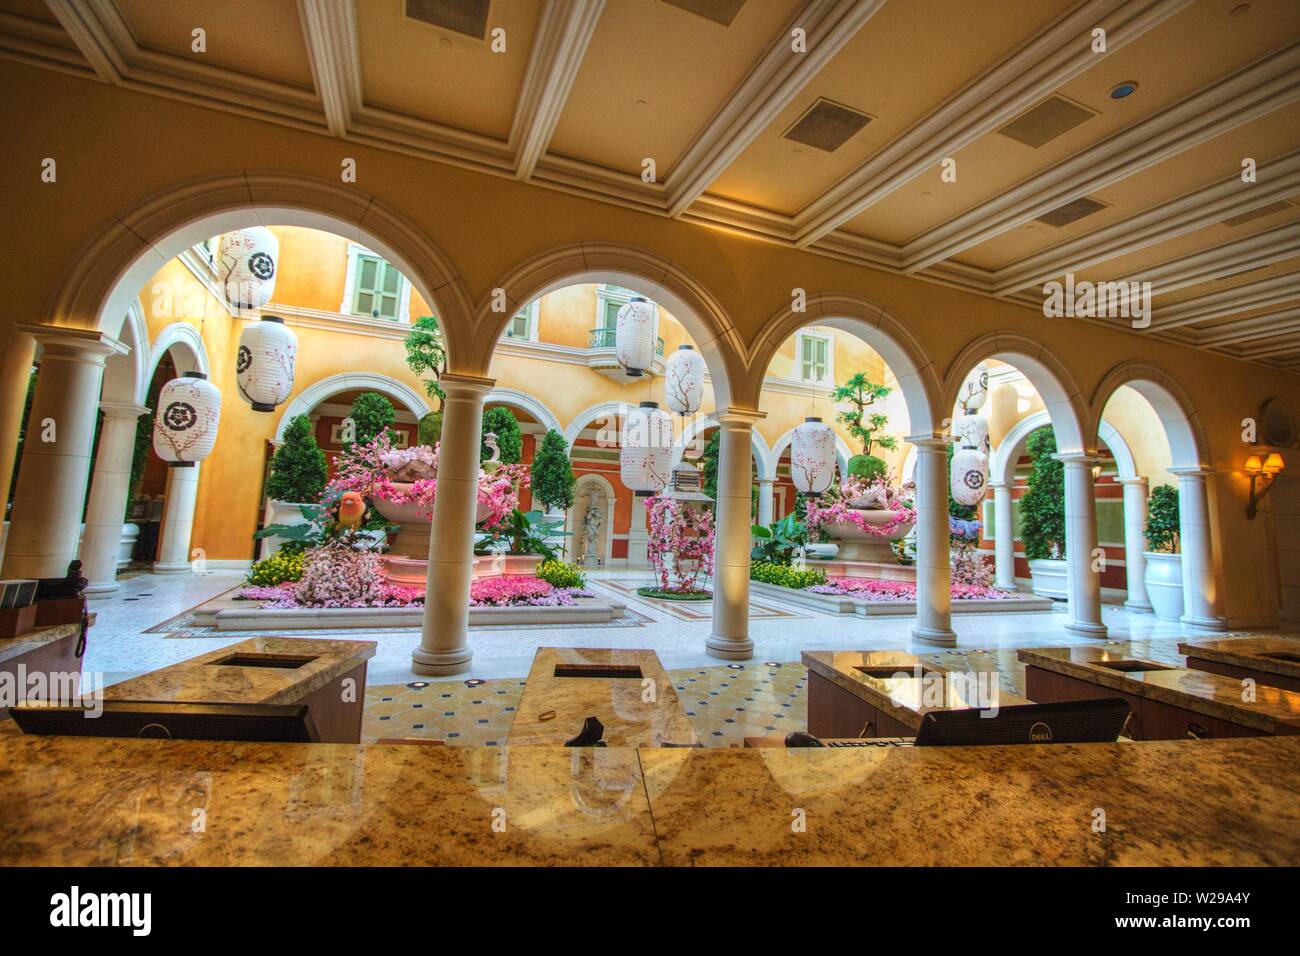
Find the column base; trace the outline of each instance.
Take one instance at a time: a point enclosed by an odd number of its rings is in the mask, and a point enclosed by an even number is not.
[[[1003,584],[999,583],[994,585],[994,589],[1000,591],[1013,593],[1019,591],[1018,585],[1012,584]]]
[[[1067,631],[1094,638],[1105,638],[1108,634],[1108,628],[1103,624],[1087,622],[1071,621],[1065,625]]]
[[[753,657],[754,644],[751,639],[735,640],[712,634],[706,641],[706,653],[712,657],[730,660],[747,660]]]
[[[1133,612],[1150,614],[1154,613],[1152,607],[1149,603],[1125,601],[1123,605],[1125,609]]]
[[[1227,629],[1227,625],[1225,620],[1220,618],[1204,618],[1184,615],[1179,618],[1179,623],[1183,625],[1210,630],[1222,631]]]
[[[152,573],[157,574],[174,574],[187,573],[193,570],[191,563],[189,561],[180,563],[154,563],[151,568]]]
[[[912,631],[912,639],[917,642],[935,646],[950,647],[956,646],[957,642],[956,635],[953,630],[917,626]]]
[[[120,584],[116,581],[109,582],[98,582],[88,584],[84,592],[89,599],[105,598],[120,589]]]
[[[418,646],[412,653],[412,669],[414,673],[427,676],[447,676],[469,672],[473,652],[467,647],[446,651],[430,651]]]

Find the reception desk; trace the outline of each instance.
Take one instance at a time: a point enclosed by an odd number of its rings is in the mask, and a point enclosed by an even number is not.
[[[1242,638],[1180,643],[1177,650],[1186,657],[1189,668],[1219,674],[1239,680],[1252,679],[1257,683],[1300,693],[1300,637],[1273,637]]]
[[[66,688],[73,675],[80,675],[82,659],[77,653],[80,642],[81,622],[40,627],[14,638],[0,640],[0,674],[7,674],[17,692],[26,693],[32,689],[30,678],[33,674],[42,674],[47,688]],[[7,711],[0,706],[0,717],[6,716]],[[20,675],[27,681],[21,687]]]

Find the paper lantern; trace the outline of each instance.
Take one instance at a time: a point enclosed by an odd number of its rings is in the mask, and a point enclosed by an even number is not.
[[[654,308],[644,297],[634,296],[630,301],[621,307],[617,315],[615,342],[616,358],[630,376],[640,376],[653,363],[655,343]]]
[[[977,415],[962,415],[953,420],[951,437],[957,446],[973,448],[987,455],[990,450],[988,421]]]
[[[288,398],[293,386],[297,344],[296,335],[277,316],[263,316],[260,322],[247,324],[241,334],[236,361],[236,383],[242,397],[251,404],[253,411],[271,412]]]
[[[154,422],[153,444],[155,452],[172,467],[190,467],[206,458],[216,442],[222,399],[219,390],[201,372],[187,372],[165,384],[160,390]]]
[[[625,417],[621,438],[620,475],[623,484],[640,497],[658,494],[670,481],[673,452],[673,431],[671,418],[654,401],[643,401],[638,408],[629,410]]]
[[[690,345],[684,344],[670,356],[666,364],[665,377],[665,402],[671,410],[682,415],[694,414],[701,407],[704,388],[705,363],[702,356]]]
[[[819,417],[809,417],[794,430],[791,441],[791,480],[798,491],[813,496],[818,496],[830,486],[834,478],[836,463],[836,443],[834,430]]]
[[[963,447],[954,451],[951,467],[951,489],[954,500],[960,504],[970,506],[977,505],[983,500],[987,484],[988,458],[984,453],[974,448]]]
[[[958,397],[958,402],[967,413],[974,412],[983,406],[988,396],[989,384],[989,372],[986,364],[980,362],[962,385]]]
[[[221,236],[217,260],[227,302],[237,311],[246,311],[259,308],[271,299],[275,286],[275,277],[278,259],[278,240],[266,227],[252,227]]]

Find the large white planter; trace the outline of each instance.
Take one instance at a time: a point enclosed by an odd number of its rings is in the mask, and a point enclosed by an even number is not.
[[[1156,617],[1162,620],[1178,621],[1184,612],[1182,564],[1181,554],[1144,552],[1145,564],[1144,580],[1149,600]]]
[[[837,559],[842,561],[898,564],[897,558],[891,546],[892,542],[907,537],[915,522],[905,522],[899,525],[889,535],[877,535],[864,530],[855,523],[847,521],[823,524],[823,531],[838,542]],[[893,521],[898,512],[893,510],[858,508],[852,509],[861,515],[865,523],[873,527],[883,527]]]
[[[1058,600],[1068,600],[1068,568],[1066,560],[1046,559],[1035,559],[1028,562],[1030,567],[1033,594]]]
[[[296,525],[309,523],[300,510],[308,505],[302,503],[268,500],[264,515],[263,526],[276,525]],[[258,559],[262,560],[274,555],[284,542],[284,538],[272,537],[260,539]]]

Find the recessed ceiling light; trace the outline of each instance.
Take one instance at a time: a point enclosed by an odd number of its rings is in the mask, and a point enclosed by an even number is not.
[[[1117,84],[1110,92],[1110,98],[1117,100],[1125,98],[1135,92],[1138,87],[1137,81],[1129,80]]]

